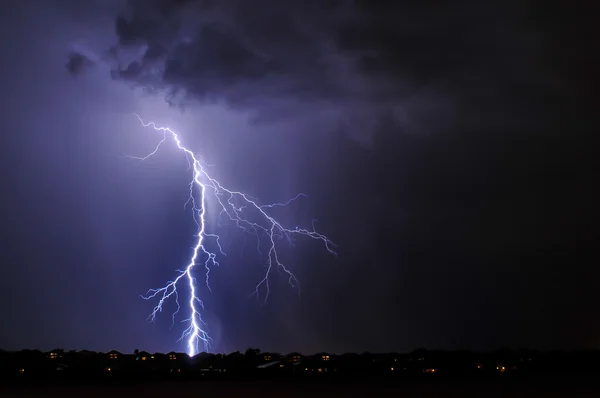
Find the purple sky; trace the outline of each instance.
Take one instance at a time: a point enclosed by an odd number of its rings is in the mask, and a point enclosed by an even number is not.
[[[169,144],[144,164],[124,157],[146,155],[160,138],[140,126],[133,113],[178,130],[186,145],[212,164],[211,173],[228,186],[268,202],[285,200],[302,191],[310,197],[277,214],[288,225],[308,226],[315,217],[320,230],[338,244],[339,258],[332,258],[315,241],[299,239],[295,248],[282,247],[282,257],[302,281],[302,297],[276,274],[267,306],[248,298],[265,267],[241,234],[224,236],[228,254],[213,273],[213,293],[203,292],[210,330],[217,351],[242,350],[250,346],[279,351],[408,351],[419,347],[493,349],[503,346],[545,348],[599,347],[600,324],[594,312],[598,301],[598,197],[595,172],[598,123],[596,106],[598,55],[593,51],[594,23],[584,6],[520,1],[459,1],[446,6],[429,2],[348,1],[90,1],[6,0],[0,18],[2,61],[3,179],[0,269],[0,348],[81,349],[131,351],[136,348],[152,351],[186,350],[178,341],[181,325],[170,328],[170,313],[163,313],[154,325],[145,321],[153,305],[138,296],[174,277],[189,256],[195,227],[184,208],[190,180],[185,159]]]

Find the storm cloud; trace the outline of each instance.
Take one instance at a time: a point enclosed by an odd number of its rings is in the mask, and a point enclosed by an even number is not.
[[[167,100],[174,105],[186,107],[193,103],[219,103],[249,112],[259,121],[276,120],[294,115],[326,113],[349,129],[357,129],[355,119],[361,119],[361,134],[371,134],[376,120],[389,113],[406,131],[425,132],[449,130],[457,125],[473,127],[496,125],[500,128],[531,127],[539,124],[542,115],[557,108],[557,99],[568,95],[568,78],[551,63],[556,56],[550,35],[544,33],[554,22],[533,2],[500,2],[486,3],[462,1],[442,5],[435,2],[338,1],[281,3],[270,1],[249,2],[239,1],[131,1],[115,23],[118,42],[112,51],[120,63],[113,71],[113,77],[143,87],[164,92]]]
[[[71,75],[76,76],[84,72],[88,68],[92,67],[94,64],[88,57],[80,53],[76,52],[72,52],[69,56],[66,67],[68,71]]]

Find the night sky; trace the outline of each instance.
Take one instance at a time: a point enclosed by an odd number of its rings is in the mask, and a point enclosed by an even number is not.
[[[294,247],[281,243],[281,257],[301,280],[301,294],[287,285],[287,278],[273,273],[271,295],[266,305],[250,296],[265,270],[251,238],[225,226],[220,230],[227,255],[211,273],[213,293],[202,291],[214,351],[227,352],[253,347],[282,352],[408,351],[418,348],[493,350],[501,347],[560,348],[600,348],[600,289],[598,155],[598,72],[600,68],[594,2],[499,1],[188,1],[180,0],[98,1],[5,0],[0,11],[2,115],[1,151],[0,348],[185,351],[185,344],[177,342],[183,324],[171,327],[170,306],[152,323],[145,320],[154,305],[139,296],[175,277],[190,255],[195,227],[185,204],[190,176],[184,156],[168,143],[155,157],[141,163],[125,155],[142,156],[152,151],[161,137],[142,127],[132,113],[177,130],[185,144],[210,164],[211,173],[230,188],[242,190],[264,203],[286,200],[301,191],[309,197],[275,213],[290,228],[318,220],[317,229],[337,243],[337,259],[312,239],[298,239]]]

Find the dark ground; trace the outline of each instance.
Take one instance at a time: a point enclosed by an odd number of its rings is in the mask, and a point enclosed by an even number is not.
[[[146,383],[71,385],[0,386],[0,397],[6,398],[19,397],[138,397],[167,397],[190,396],[215,397],[309,397],[313,398],[324,397],[481,397],[489,398],[500,397],[595,397],[600,396],[600,388],[594,376],[586,377],[558,376],[532,380],[495,379],[483,380],[411,380],[388,382],[384,380],[338,381],[272,381],[242,382],[236,381],[224,382],[166,382]]]

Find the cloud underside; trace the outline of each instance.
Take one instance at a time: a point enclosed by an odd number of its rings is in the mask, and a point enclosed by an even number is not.
[[[87,56],[78,52],[73,52],[69,54],[68,60],[66,66],[67,71],[73,76],[77,76],[84,72],[87,69],[93,66],[95,64]]]
[[[551,18],[537,15],[532,2],[503,1],[491,2],[461,1],[435,6],[429,2],[347,1],[306,2],[157,0],[151,1],[131,0],[115,22],[118,41],[110,52],[115,62],[112,77],[145,89],[165,93],[168,103],[184,107],[194,103],[223,103],[230,107],[250,112],[260,121],[285,118],[301,113],[330,112],[346,119],[359,118],[365,123],[392,115],[397,123],[423,130],[437,130],[458,124],[466,126],[496,125],[500,129],[512,126],[528,127],[542,123],[540,115],[558,110],[560,99],[570,94],[568,70],[554,63],[553,37],[546,32],[555,23]],[[77,75],[88,63],[84,56],[71,56],[68,70]]]

